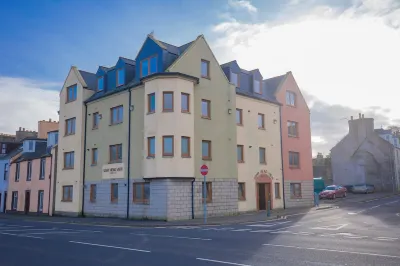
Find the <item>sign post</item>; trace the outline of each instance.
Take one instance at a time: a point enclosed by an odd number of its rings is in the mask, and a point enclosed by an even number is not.
[[[207,222],[207,191],[206,176],[208,173],[208,167],[206,165],[202,165],[200,169],[200,171],[204,178],[203,187],[203,204],[204,220],[205,225]]]

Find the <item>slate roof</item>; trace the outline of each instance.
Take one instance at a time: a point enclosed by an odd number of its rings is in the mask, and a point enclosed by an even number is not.
[[[193,79],[197,83],[199,82],[199,78],[177,72],[161,72],[159,73],[155,73],[142,78],[139,82],[134,80],[125,85],[119,87],[113,90],[109,91],[99,91],[94,94],[85,101],[85,103],[89,103],[90,102],[98,99],[104,97],[117,93],[142,85],[144,80],[154,77],[159,76],[179,76],[188,78]]]
[[[286,74],[280,76],[278,76],[271,78],[263,80],[263,84],[265,85],[267,90],[270,95],[275,95],[276,92],[279,86],[282,81],[286,76]]]
[[[192,41],[183,45],[178,47],[179,46],[172,45],[168,43],[158,40],[162,45],[164,45],[168,52],[179,56],[180,55],[195,41]]]
[[[22,152],[23,148],[22,150],[22,146],[19,147],[13,150],[7,154],[1,157],[0,156],[0,160],[9,159],[13,157],[21,152]]]
[[[95,74],[94,73],[86,72],[88,71],[79,70],[80,73],[82,77],[86,83],[88,87],[88,89],[92,90],[96,90],[97,86],[97,78]]]
[[[237,60],[233,60],[233,61],[228,62],[221,65],[221,68],[227,67],[231,65],[232,63],[236,61]]]
[[[17,159],[12,162],[14,163],[21,162],[40,158],[49,156],[48,152],[47,151],[47,142],[36,142],[35,151],[33,152],[25,152],[20,155]]]
[[[381,135],[386,134],[393,134],[392,130],[390,129],[386,129],[386,130],[381,128],[380,129],[376,129],[374,130],[377,134]]]
[[[136,61],[134,60],[123,57],[118,57],[121,59],[127,64],[129,64],[133,66],[137,65],[136,64]]]

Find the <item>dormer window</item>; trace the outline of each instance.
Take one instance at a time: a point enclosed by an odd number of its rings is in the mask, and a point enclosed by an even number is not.
[[[253,90],[255,93],[262,94],[261,86],[261,82],[258,80],[254,80],[253,83]]]
[[[117,85],[116,84],[117,88],[119,86],[124,85],[125,81],[125,74],[124,69],[118,69],[116,74],[117,76],[116,75]]]
[[[33,151],[34,149],[34,141],[30,140],[28,143],[28,149],[29,151]]]
[[[149,75],[153,74],[157,72],[157,56],[153,56],[142,60],[140,66],[141,70],[140,68],[141,77],[145,77]]]
[[[98,85],[97,87],[98,91],[102,91],[104,88],[104,77],[99,77],[98,80]]]
[[[240,87],[239,83],[239,79],[238,74],[231,72],[230,75],[230,79],[231,83],[233,83],[236,87]]]

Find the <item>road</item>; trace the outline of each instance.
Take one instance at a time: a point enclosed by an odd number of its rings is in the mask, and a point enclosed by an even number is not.
[[[11,219],[0,219],[0,266],[26,265],[55,266],[130,265],[144,265],[148,266],[159,265],[221,266],[226,265],[246,266],[271,265],[275,266],[306,265],[336,266],[343,265],[380,265],[400,265],[400,196],[362,203],[341,204],[339,208],[294,215],[281,220],[263,221],[223,226],[197,226],[187,227],[183,226],[154,228],[135,228],[104,226],[94,226],[59,223],[39,222]]]

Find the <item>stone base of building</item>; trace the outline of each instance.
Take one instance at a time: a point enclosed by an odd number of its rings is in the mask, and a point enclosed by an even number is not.
[[[203,216],[202,190],[202,181],[189,178],[155,178],[150,180],[150,197],[149,202],[145,204],[133,203],[132,183],[137,182],[142,182],[145,180],[139,179],[131,180],[130,191],[128,194],[127,179],[113,180],[87,181],[85,188],[85,197],[84,212],[85,216],[100,217],[114,217],[127,218],[127,200],[129,200],[129,219],[174,221],[175,220],[186,220],[194,218],[199,218]],[[216,179],[208,178],[207,181],[212,183],[212,197],[211,202],[207,203],[208,216],[218,216],[235,214],[238,212],[237,189],[237,179]],[[118,183],[118,201],[111,202],[111,183]],[[90,200],[90,184],[96,184],[96,200]]]
[[[314,187],[313,180],[301,181],[295,181],[285,180],[284,186],[285,196],[285,207],[287,208],[306,207],[310,207],[314,206]],[[301,197],[294,197],[291,190],[291,183],[300,183],[301,185]]]
[[[54,211],[53,217],[54,216],[59,216],[74,217],[78,217],[82,216],[80,212],[72,212],[58,211]]]

